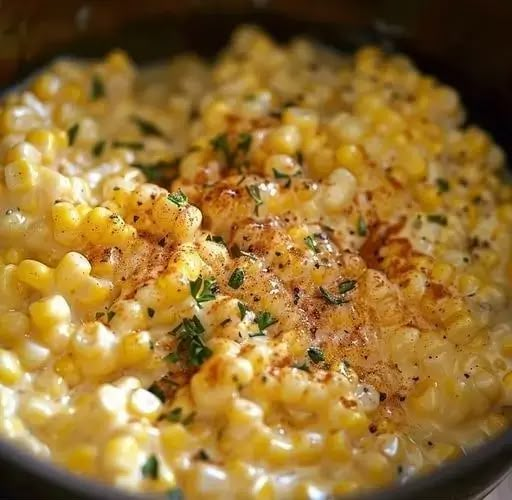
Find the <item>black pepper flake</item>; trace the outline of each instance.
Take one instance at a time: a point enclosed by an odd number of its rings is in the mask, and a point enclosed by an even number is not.
[[[387,394],[383,392],[380,392],[379,395],[379,400],[382,402],[386,400],[387,398]]]
[[[372,433],[372,434],[377,432],[377,427],[374,423],[370,424],[369,428],[369,432]]]

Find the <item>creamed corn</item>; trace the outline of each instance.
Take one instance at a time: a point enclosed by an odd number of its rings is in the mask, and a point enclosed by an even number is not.
[[[189,54],[139,72],[119,50],[96,62],[59,60],[6,98],[0,112],[0,434],[72,471],[128,490],[168,492],[170,498],[269,499],[320,499],[407,480],[465,452],[508,426],[506,407],[512,404],[512,332],[510,305],[512,270],[512,190],[504,177],[504,153],[483,130],[466,124],[457,92],[418,72],[408,59],[367,46],[352,56],[339,54],[301,38],[281,47],[256,28],[242,27],[213,66]]]

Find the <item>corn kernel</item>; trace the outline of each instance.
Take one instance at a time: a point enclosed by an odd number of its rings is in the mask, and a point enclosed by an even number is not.
[[[53,285],[54,278],[53,275],[53,270],[40,262],[33,260],[24,260],[18,265],[16,273],[18,280],[43,293],[48,293]]]
[[[5,180],[7,188],[11,191],[25,191],[35,186],[38,176],[37,169],[32,164],[25,160],[17,160],[17,161],[10,163],[4,168],[5,174]]]
[[[18,357],[13,353],[4,349],[0,349],[0,382],[7,385],[11,385],[16,383],[22,375],[22,371],[20,363]]]
[[[137,465],[139,457],[139,447],[137,442],[133,436],[122,436],[113,437],[106,443],[102,453],[102,466],[105,472],[109,474],[128,473],[135,469]]]

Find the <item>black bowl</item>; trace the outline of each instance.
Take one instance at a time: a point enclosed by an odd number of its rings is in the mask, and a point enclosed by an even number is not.
[[[452,85],[459,91],[468,110],[468,120],[477,123],[491,132],[498,143],[511,155],[512,147],[512,3],[505,0],[343,0],[190,0],[130,2],[117,0],[84,2],[75,0],[61,1],[26,0],[3,2],[0,6],[0,85],[7,88],[60,55],[98,58],[114,47],[124,48],[139,63],[154,61],[185,50],[192,50],[210,58],[226,43],[233,28],[242,23],[258,23],[281,41],[297,34],[307,34],[333,47],[350,51],[365,43],[377,43],[389,50],[398,50],[411,55],[421,69]],[[431,474],[413,479],[403,485],[396,485],[356,497],[365,500],[448,500],[481,498],[491,491],[512,468],[512,430],[509,430],[453,462],[447,463]],[[73,475],[35,457],[10,443],[0,440],[0,498],[18,499],[115,500],[163,497],[135,496]]]

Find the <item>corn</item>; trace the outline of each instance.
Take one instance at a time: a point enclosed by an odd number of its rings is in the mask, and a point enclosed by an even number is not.
[[[76,473],[92,476],[96,472],[97,450],[93,445],[88,444],[84,444],[76,447],[68,453],[65,459],[65,465],[71,470]]]
[[[138,462],[139,448],[136,440],[131,436],[124,436],[112,437],[106,444],[101,455],[101,459],[102,467],[106,474],[116,474],[129,472],[135,468]]]
[[[150,334],[145,331],[137,332],[131,333],[123,337],[121,341],[121,346],[120,361],[127,366],[135,365],[144,361],[150,356],[152,348],[152,343]]]
[[[32,303],[29,308],[30,316],[36,327],[42,330],[52,327],[60,323],[65,323],[70,321],[71,315],[71,311],[67,302],[61,295],[53,295]]]
[[[26,314],[16,311],[8,311],[0,314],[0,342],[3,347],[11,347],[18,341],[28,334],[30,326],[30,321]]]
[[[18,357],[13,353],[9,351],[4,349],[0,349],[0,382],[6,385],[10,385],[14,384],[19,380],[22,375],[22,371]]]
[[[268,136],[266,144],[270,151],[277,154],[292,155],[296,153],[300,146],[301,142],[301,138],[300,133],[297,127],[293,125],[283,125],[275,130]]]
[[[19,281],[45,294],[49,292],[53,286],[54,280],[53,270],[40,262],[32,260],[24,260],[17,266],[16,274]]]
[[[157,397],[150,392],[143,389],[136,389],[131,395],[128,401],[128,409],[136,415],[153,420],[157,417],[161,407],[161,402]]]
[[[58,141],[54,132],[46,129],[36,129],[31,131],[27,134],[26,139],[29,143],[35,146],[40,154],[42,162],[46,165],[52,164],[55,160],[58,149]]]
[[[33,145],[28,142],[21,142],[10,148],[7,152],[5,156],[4,160],[6,164],[15,162],[22,161],[35,165],[37,165],[41,163],[42,158],[41,154]]]
[[[5,166],[5,180],[7,188],[11,191],[24,192],[30,189],[36,185],[38,177],[38,171],[34,165],[25,160],[18,160]]]

